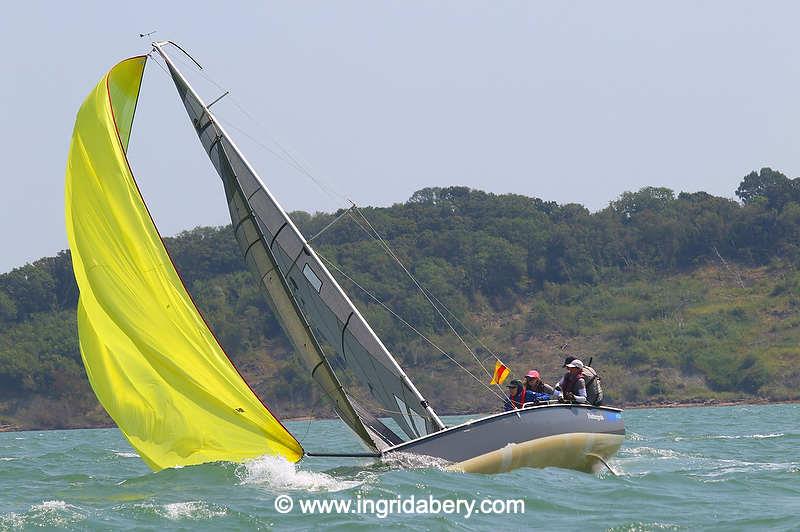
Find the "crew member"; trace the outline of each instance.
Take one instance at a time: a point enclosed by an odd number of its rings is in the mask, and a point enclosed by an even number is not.
[[[541,380],[540,373],[536,370],[530,370],[525,377],[525,388],[532,391],[537,395],[537,400],[549,400],[550,396],[552,396],[554,392],[554,388]],[[543,395],[549,396],[544,399]]]
[[[556,386],[555,391],[555,397],[561,400],[568,401],[573,401],[577,403],[587,403],[585,381],[582,374],[583,364],[580,360],[574,359],[565,366],[568,370]]]
[[[527,390],[519,380],[512,380],[507,386],[509,389],[509,396],[504,402],[504,411],[523,408],[524,403],[535,402],[536,398],[534,392]]]
[[[602,405],[603,401],[603,392],[601,384],[601,379],[598,373],[591,366],[585,365],[582,369],[582,374],[586,385],[587,395],[587,402],[593,405],[598,406]],[[565,358],[563,367],[567,367],[568,364],[577,359],[575,356],[569,356]]]

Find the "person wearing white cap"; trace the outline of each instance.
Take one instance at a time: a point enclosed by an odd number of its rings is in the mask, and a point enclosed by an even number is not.
[[[573,401],[577,403],[586,403],[586,387],[582,372],[584,366],[581,360],[576,359],[565,365],[569,370],[562,378],[556,386],[554,396],[560,400]]]

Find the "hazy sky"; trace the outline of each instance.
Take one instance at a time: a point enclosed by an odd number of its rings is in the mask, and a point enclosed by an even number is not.
[[[622,192],[652,185],[731,197],[744,173],[769,165],[793,177],[800,173],[800,40],[796,37],[800,11],[797,2],[672,1],[652,2],[373,1],[264,2],[3,2],[0,24],[4,68],[0,90],[0,143],[3,163],[0,182],[0,273],[66,247],[63,213],[64,168],[74,116],[82,100],[109,67],[121,59],[149,51],[149,41],[137,34],[157,30],[153,38],[177,40],[205,67],[204,74],[232,93],[214,107],[220,116],[258,140],[258,144],[228,128],[279,200],[288,210],[327,211],[346,205],[266,150],[275,138],[327,185],[362,205],[386,205],[407,200],[414,191],[427,186],[463,185],[498,193],[512,192],[601,209]],[[221,225],[229,222],[222,188],[185,115],[171,82],[153,62],[148,65],[130,147],[132,167],[163,236],[199,225]],[[209,101],[223,92],[194,72],[198,90]]]

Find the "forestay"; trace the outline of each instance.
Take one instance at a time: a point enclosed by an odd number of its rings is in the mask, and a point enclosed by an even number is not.
[[[221,126],[162,48],[164,43],[156,43],[155,48],[164,59],[202,144],[223,181],[235,234],[249,267],[259,278],[281,323],[315,380],[331,400],[342,419],[370,446],[381,449],[404,440],[379,421],[378,417],[391,417],[407,438],[416,438],[443,428],[442,423],[356,308],[242,155]],[[363,386],[368,397],[379,406],[375,409],[366,404],[359,405],[354,399],[356,386]],[[355,377],[342,385],[334,373],[334,369],[342,374],[346,372]]]

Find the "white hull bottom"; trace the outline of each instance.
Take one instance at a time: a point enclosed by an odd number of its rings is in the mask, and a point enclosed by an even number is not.
[[[530,467],[534,468],[555,467],[571,469],[591,473],[604,469],[603,461],[606,461],[618,451],[624,439],[624,435],[597,433],[570,433],[544,437],[520,443],[511,443],[502,448],[453,464],[448,469],[455,471],[490,474],[506,472],[521,467]]]

